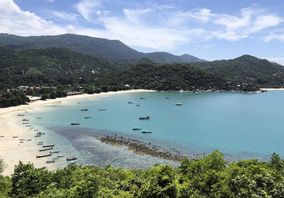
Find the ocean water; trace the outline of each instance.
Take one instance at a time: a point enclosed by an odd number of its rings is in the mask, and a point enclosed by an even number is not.
[[[194,93],[160,92],[138,93],[126,93],[79,100],[67,105],[52,105],[41,110],[27,113],[32,123],[43,131],[48,131],[44,142],[54,143],[69,155],[82,155],[82,163],[103,165],[112,164],[119,166],[140,167],[163,162],[146,156],[138,157],[124,148],[110,148],[91,137],[92,133],[116,133],[128,137],[155,144],[167,149],[174,148],[188,155],[209,153],[217,149],[224,153],[228,160],[251,158],[267,159],[274,151],[284,158],[284,91],[271,91],[259,94],[243,93]],[[149,134],[143,134],[139,131],[132,131],[136,127],[153,132]],[[138,120],[142,116],[150,116],[150,120]],[[73,122],[81,123],[79,126],[69,126]],[[176,103],[182,103],[182,106],[176,106]],[[36,119],[39,115],[43,119]],[[85,108],[89,111],[80,111]],[[100,112],[99,109],[106,109]],[[84,117],[91,117],[89,120]]]

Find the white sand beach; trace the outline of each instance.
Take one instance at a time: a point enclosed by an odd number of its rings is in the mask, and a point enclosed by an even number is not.
[[[260,90],[267,91],[284,91],[284,88],[260,88]]]
[[[64,98],[59,98],[51,100],[33,102],[27,105],[23,105],[14,107],[4,108],[0,109],[0,158],[3,159],[6,166],[4,170],[3,175],[9,175],[13,173],[14,166],[18,164],[20,160],[25,163],[31,162],[37,167],[46,167],[51,170],[57,168],[52,164],[46,164],[46,158],[36,158],[38,151],[39,147],[34,139],[35,133],[33,129],[26,127],[22,124],[22,120],[26,118],[23,116],[19,116],[19,114],[23,114],[26,112],[34,111],[43,107],[47,105],[61,104],[65,104],[76,101],[76,100],[91,99],[96,97],[107,96],[124,93],[141,92],[153,92],[150,90],[140,90],[131,90],[114,92],[110,92],[90,95],[86,94],[71,96]]]

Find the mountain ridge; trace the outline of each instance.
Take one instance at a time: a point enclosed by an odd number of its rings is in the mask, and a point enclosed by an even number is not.
[[[181,63],[200,62],[205,61],[194,56],[186,54],[179,56],[166,52],[159,52],[143,53],[131,48],[122,42],[118,40],[111,40],[103,38],[97,38],[88,36],[71,34],[66,34],[50,36],[28,36],[26,37],[14,35],[12,34],[0,33],[0,45],[3,46],[15,47],[25,49],[32,49],[59,48],[66,48],[72,51],[84,54],[93,56],[97,58],[101,58],[113,63],[136,63],[143,58],[147,58],[152,61],[156,63]]]

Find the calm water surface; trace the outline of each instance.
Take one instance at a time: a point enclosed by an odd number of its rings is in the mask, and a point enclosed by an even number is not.
[[[99,130],[104,130],[118,133],[154,143],[166,147],[173,147],[184,152],[195,153],[208,153],[216,149],[222,151],[229,158],[236,159],[254,157],[265,159],[275,152],[284,157],[284,91],[273,91],[265,93],[259,94],[235,93],[178,93],[174,92],[142,93],[131,93],[117,94],[110,96],[101,96],[93,99],[79,100],[72,104],[64,105],[51,106],[40,111],[29,113],[30,117],[42,116],[41,120],[34,119],[34,124],[45,129],[50,128],[64,130],[64,135],[53,135],[52,138],[58,142],[71,142],[70,138],[59,139],[69,133],[79,132],[85,133],[87,128],[89,133]],[[152,131],[152,134],[142,134],[138,131],[132,131],[133,127],[138,127],[144,130]],[[141,121],[137,118],[148,115],[152,118],[149,120]],[[70,129],[70,122],[78,122],[81,126],[75,126]],[[175,103],[182,103],[184,106],[176,106]],[[92,117],[91,119],[85,119],[86,115]],[[80,110],[87,107],[88,111],[82,111]],[[97,111],[100,109],[106,109],[106,111]],[[134,104],[127,104],[131,102]]]

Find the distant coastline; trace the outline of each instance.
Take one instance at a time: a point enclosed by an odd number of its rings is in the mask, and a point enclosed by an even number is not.
[[[284,90],[283,86],[282,88],[260,88],[261,91],[284,91]]]

